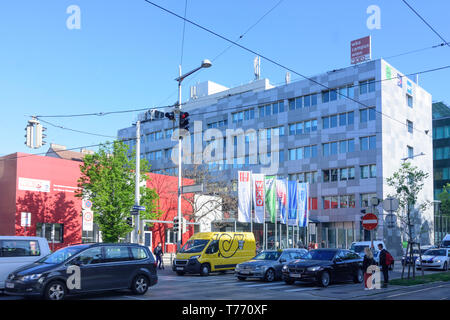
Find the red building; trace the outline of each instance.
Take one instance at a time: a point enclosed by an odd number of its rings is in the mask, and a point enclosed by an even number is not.
[[[77,181],[80,176],[80,161],[69,160],[46,156],[39,156],[23,153],[16,153],[0,158],[0,235],[17,235],[42,236],[48,239],[51,248],[56,249],[66,246],[83,242],[82,219],[82,199],[75,197]],[[155,188],[160,197],[158,204],[162,214],[157,220],[172,221],[177,212],[177,177],[154,174],[149,174],[150,178],[147,183],[148,187]],[[150,235],[152,250],[160,241],[169,252],[175,249],[173,238],[172,224],[162,223],[156,223],[151,228],[147,227],[143,230],[144,234]],[[187,201],[182,200],[182,213],[189,214],[191,207]],[[194,228],[190,227],[183,236],[183,242],[191,236]],[[184,179],[183,184],[192,184],[191,180]]]

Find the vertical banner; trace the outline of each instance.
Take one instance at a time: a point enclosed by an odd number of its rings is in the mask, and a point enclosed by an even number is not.
[[[298,183],[298,205],[299,209],[298,224],[299,227],[307,227],[308,225],[309,216],[308,203],[308,194],[309,184],[307,183]]]
[[[297,191],[297,182],[295,181],[288,181],[288,225],[296,225],[297,223],[298,200]]]
[[[253,195],[253,199],[255,214],[255,223],[265,223],[265,174],[252,174],[252,183]]]
[[[251,188],[250,171],[238,171],[238,222],[251,222]]]
[[[281,217],[280,222],[284,224],[286,224],[286,218],[287,198],[287,179],[277,179],[276,181],[277,197],[277,202]]]
[[[271,222],[275,224],[276,214],[276,181],[275,177],[271,176],[266,176],[265,179],[265,195],[266,211],[269,213]]]

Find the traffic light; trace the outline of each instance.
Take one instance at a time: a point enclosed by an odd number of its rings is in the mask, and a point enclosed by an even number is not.
[[[189,129],[189,113],[187,112],[181,112],[180,114],[179,125],[180,129],[190,130]]]
[[[179,226],[179,224],[178,217],[174,217],[173,222],[173,230],[174,232],[178,232]]]
[[[165,117],[172,121],[175,121],[175,116],[174,112],[166,112],[165,115]]]
[[[46,144],[46,141],[42,140],[47,137],[46,136],[44,133],[47,129],[44,127],[39,123],[37,123],[36,126],[36,148],[39,148]]]
[[[25,137],[26,139],[25,143],[29,148],[33,148],[33,126],[29,124],[28,124],[26,128],[25,129],[26,133]]]
[[[126,221],[129,226],[133,226],[133,218],[132,217],[128,217],[127,216]]]

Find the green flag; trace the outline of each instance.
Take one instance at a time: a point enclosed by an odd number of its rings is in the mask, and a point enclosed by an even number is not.
[[[268,212],[270,216],[271,223],[275,223],[276,211],[276,180],[274,176],[266,176],[265,179],[265,200],[266,212]]]

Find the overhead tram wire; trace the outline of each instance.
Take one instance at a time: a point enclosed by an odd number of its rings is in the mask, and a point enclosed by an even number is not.
[[[246,51],[261,57],[266,60],[279,67],[296,74],[307,80],[320,86],[326,89],[330,90],[333,89],[329,87],[288,67],[251,49],[239,44],[235,41],[229,39],[224,36],[201,25],[188,19],[182,17],[174,12],[159,5],[149,0],[143,0],[147,3],[164,11],[197,27],[203,30],[240,48]],[[368,108],[371,107],[348,96],[337,91],[337,94],[357,103]],[[392,120],[400,123],[403,125],[408,126],[404,122],[396,119],[380,111],[376,110],[376,112]],[[420,130],[413,128],[415,130],[424,134],[426,134]]]
[[[445,40],[439,33],[436,29],[431,26],[418,12],[405,0],[402,0],[404,4],[410,8],[427,26],[443,41],[446,45],[450,47],[450,43]]]
[[[45,120],[39,119],[42,122],[57,128],[74,132],[90,135],[97,136],[101,137],[112,138],[116,139],[118,137],[106,135],[84,131],[69,128],[59,125],[57,125]]]
[[[236,41],[240,41],[243,37],[257,25],[269,14],[285,0],[280,0],[270,9],[245,31],[239,37]],[[224,54],[232,47],[233,47],[233,44],[231,44],[222,51],[211,60],[211,62],[215,62],[216,60]],[[199,75],[203,70],[204,69],[201,69],[187,81],[187,85],[193,82]],[[161,102],[162,103],[166,102],[169,98],[173,97],[177,92],[178,91],[174,91],[174,92]],[[186,13],[185,15],[184,19],[186,17]],[[186,22],[186,20],[183,21]]]

